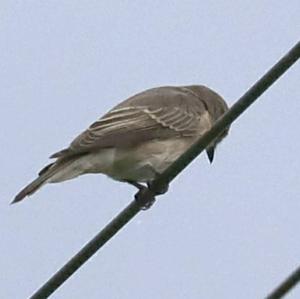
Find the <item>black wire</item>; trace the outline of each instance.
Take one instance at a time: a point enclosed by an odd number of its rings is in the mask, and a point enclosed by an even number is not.
[[[288,277],[274,290],[273,289],[272,293],[267,296],[266,299],[278,299],[282,298],[293,288],[299,283],[300,279],[300,267],[299,267]]]
[[[54,292],[75,272],[93,255],[110,239],[127,223],[140,211],[140,206],[134,201],[133,201],[107,225],[89,242],[74,256],[58,271],[39,289],[29,298],[36,299],[47,298]]]

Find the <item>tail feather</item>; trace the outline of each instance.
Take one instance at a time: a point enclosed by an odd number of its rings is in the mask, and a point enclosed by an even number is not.
[[[37,191],[43,184],[45,184],[48,178],[47,176],[43,175],[41,175],[24,188],[16,195],[14,199],[11,203],[12,204],[16,203],[24,199],[25,197],[30,195]]]
[[[19,192],[11,203],[12,204],[16,203],[22,200],[27,196],[31,195],[35,192],[45,184],[47,183],[50,178],[63,168],[73,162],[77,157],[78,156],[73,156],[75,157],[68,157],[59,159],[55,162],[50,164],[45,167],[39,172],[39,176]]]
[[[56,174],[65,167],[74,162],[78,157],[82,156],[82,154],[76,155],[63,157],[63,156],[58,158],[55,162],[51,163],[45,167],[39,172],[39,176],[33,181],[19,192],[11,203],[12,204],[13,204],[22,200],[27,196],[32,194],[42,187],[45,184]]]

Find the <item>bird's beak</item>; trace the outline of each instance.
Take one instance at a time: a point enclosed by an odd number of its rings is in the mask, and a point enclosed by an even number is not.
[[[210,147],[206,149],[206,151],[208,158],[211,164],[213,161],[215,148],[214,147]]]

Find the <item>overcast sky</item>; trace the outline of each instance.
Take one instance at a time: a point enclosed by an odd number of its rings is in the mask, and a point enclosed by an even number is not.
[[[20,204],[8,206],[15,194],[48,162],[49,155],[65,147],[79,133],[110,108],[127,97],[150,87],[166,85],[205,84],[220,93],[231,105],[267,70],[298,41],[300,30],[300,5],[298,0],[284,1],[73,1],[10,1],[0,0],[0,103],[0,155],[1,159],[0,236],[0,298],[27,298],[120,211],[131,201],[135,190],[131,186],[116,182],[102,175],[89,175],[57,185],[49,185]],[[160,198],[152,209],[141,213],[59,289],[52,297],[57,299],[104,298],[142,299],[163,298],[241,298],[245,299],[262,298],[300,264],[299,214],[300,208],[299,156],[300,68],[299,62],[266,92],[232,127],[230,134],[217,150],[214,163],[210,165],[205,155],[200,156],[172,184],[168,193]],[[300,286],[285,298],[300,298]]]

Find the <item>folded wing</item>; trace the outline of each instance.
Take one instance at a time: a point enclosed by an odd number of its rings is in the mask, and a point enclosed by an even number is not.
[[[148,140],[182,137],[200,136],[211,127],[211,120],[207,111],[200,101],[192,94],[181,91],[166,100],[167,95],[163,93],[155,95],[155,102],[153,102],[153,96],[150,92],[147,98],[147,91],[142,94],[136,96],[126,101],[120,106],[116,107],[94,123],[71,143],[69,148],[63,150],[51,156],[53,158],[57,158],[86,153],[104,148],[113,147],[129,147]],[[160,103],[158,96],[162,97]],[[193,105],[190,105],[192,101]]]

